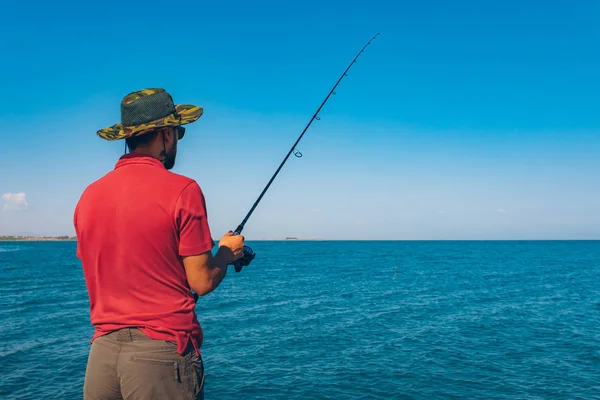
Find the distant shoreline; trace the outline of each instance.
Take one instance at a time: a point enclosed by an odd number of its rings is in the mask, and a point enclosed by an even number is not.
[[[0,239],[0,242],[4,243],[15,242],[75,242],[78,240],[74,239],[45,239],[39,238],[41,239],[13,239],[15,240],[9,239]]]
[[[246,242],[276,242],[318,242],[316,241],[325,242],[518,242],[532,242],[536,241],[540,242],[545,241],[600,241],[600,238],[596,239],[295,239],[291,240],[285,239],[254,239],[246,238]]]
[[[0,238],[0,242],[28,242],[51,241],[62,242],[73,241],[77,241],[77,239],[73,237],[67,237],[63,238],[59,237],[18,237],[4,236]]]
[[[600,241],[600,239],[290,239],[254,239],[246,238],[246,242],[579,242],[586,241],[591,242],[596,241]],[[76,238],[63,239],[53,238],[24,238],[12,239],[0,238],[0,243],[21,242],[77,242]]]

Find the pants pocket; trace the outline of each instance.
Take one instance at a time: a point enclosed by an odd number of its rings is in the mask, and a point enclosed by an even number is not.
[[[192,363],[196,384],[196,389],[194,393],[194,399],[198,400],[204,398],[203,393],[205,378],[205,374],[203,361],[200,355],[198,359]]]
[[[181,374],[179,368],[181,364],[177,361],[163,360],[159,360],[141,357],[136,356],[132,356],[130,359],[132,362],[137,363],[149,365],[154,365],[171,367],[173,371],[173,376],[176,382],[181,383]]]
[[[188,399],[195,400],[204,400],[204,383],[205,379],[204,366],[202,358],[194,353],[186,360],[184,369],[185,373],[183,377],[182,377],[185,389],[187,393]]]

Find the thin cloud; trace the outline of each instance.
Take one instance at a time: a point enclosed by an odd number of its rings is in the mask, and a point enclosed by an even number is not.
[[[3,209],[5,211],[17,211],[26,210],[28,207],[28,205],[25,193],[21,192],[22,193],[7,193],[3,194],[2,198],[4,202]]]
[[[506,212],[506,210],[504,209],[499,209],[496,211],[500,214],[505,214]]]

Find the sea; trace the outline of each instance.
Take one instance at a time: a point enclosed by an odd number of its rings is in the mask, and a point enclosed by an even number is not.
[[[215,291],[199,300],[196,310],[205,335],[202,353],[206,368],[205,397],[214,399],[600,399],[600,241],[259,241],[249,242],[258,256],[238,274],[231,267],[226,278]],[[89,303],[80,262],[75,256],[75,242],[0,242],[0,399],[80,399],[93,329],[89,319]]]

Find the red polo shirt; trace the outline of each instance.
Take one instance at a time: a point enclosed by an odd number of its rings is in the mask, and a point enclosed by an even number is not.
[[[195,304],[187,280],[182,257],[200,254],[211,250],[214,245],[208,224],[204,196],[198,184],[192,179],[167,171],[160,161],[146,155],[129,154],[122,157],[112,171],[86,188],[75,209],[74,222],[77,238],[77,257],[81,259],[90,301],[91,323],[97,328],[92,340],[111,331],[127,327],[137,327],[150,338],[176,341],[179,353],[183,353],[191,340],[199,355],[203,334],[195,312]]]

